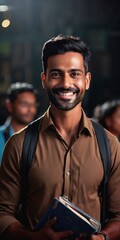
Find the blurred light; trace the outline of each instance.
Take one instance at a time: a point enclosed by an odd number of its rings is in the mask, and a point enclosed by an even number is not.
[[[2,27],[7,28],[10,24],[10,20],[9,19],[5,19],[2,23]]]
[[[3,12],[8,11],[9,7],[6,5],[0,5],[0,11]]]

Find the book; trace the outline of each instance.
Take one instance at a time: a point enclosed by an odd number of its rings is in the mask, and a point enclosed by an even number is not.
[[[73,231],[73,235],[68,239],[73,240],[77,237],[79,237],[80,233],[92,234],[96,233],[101,230],[101,226],[100,222],[99,222],[86,213],[70,202],[66,199],[60,196],[59,198],[55,198],[48,208],[46,212],[40,220],[35,229],[36,231],[42,228],[46,222],[50,220],[51,218],[55,217],[57,218],[57,222],[54,224],[53,229],[56,231],[62,231],[71,230]]]

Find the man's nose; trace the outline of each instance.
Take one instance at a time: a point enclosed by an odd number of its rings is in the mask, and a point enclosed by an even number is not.
[[[72,84],[72,80],[69,74],[67,73],[66,72],[63,76],[62,81],[64,87],[68,87]]]

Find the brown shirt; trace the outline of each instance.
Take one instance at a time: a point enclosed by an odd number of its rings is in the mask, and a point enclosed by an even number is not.
[[[80,123],[80,129],[78,138],[74,140],[73,144],[69,147],[58,133],[55,128],[49,114],[49,109],[41,119],[39,133],[39,138],[36,151],[28,176],[27,210],[26,210],[28,225],[32,230],[47,208],[52,199],[61,195],[63,195],[76,204],[80,208],[96,219],[100,221],[100,200],[98,194],[98,190],[104,174],[102,164],[96,138],[93,127],[90,120],[86,116],[84,112]],[[25,129],[18,133],[14,134],[8,142],[5,149],[4,154],[1,172],[0,191],[0,236],[8,225],[16,221],[16,213],[19,203],[21,192],[21,174],[20,170],[21,162],[21,154],[25,130]],[[111,148],[111,165],[110,180],[108,185],[107,196],[108,206],[109,210],[112,214],[112,219],[120,221],[120,144],[116,138],[106,130]]]

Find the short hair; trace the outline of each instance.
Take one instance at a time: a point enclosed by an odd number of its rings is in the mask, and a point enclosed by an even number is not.
[[[88,70],[88,64],[90,60],[91,54],[90,50],[89,49],[85,43],[78,37],[72,36],[65,36],[61,34],[57,36],[52,38],[46,42],[45,43],[43,46],[42,51],[42,63],[43,71],[46,72],[47,68],[48,57],[59,54],[63,54],[71,51],[80,53],[83,57],[84,61],[85,71],[87,74]]]
[[[26,92],[30,92],[33,93],[37,98],[37,93],[36,89],[34,89],[33,85],[29,83],[21,82],[15,82],[17,83],[12,83],[9,88],[7,92],[7,95],[6,100],[11,100],[9,101],[14,102],[19,94]]]
[[[105,120],[107,117],[111,117],[113,113],[117,110],[118,107],[120,107],[120,99],[113,99],[115,100],[108,101],[102,104],[100,108],[100,110],[99,123],[105,128],[107,127],[105,121]]]

